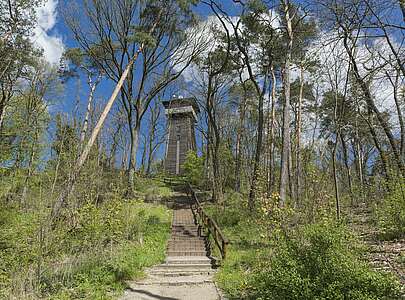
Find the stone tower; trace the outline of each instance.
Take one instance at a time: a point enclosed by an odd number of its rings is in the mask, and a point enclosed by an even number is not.
[[[172,100],[164,101],[163,104],[165,108],[165,112],[168,118],[168,136],[166,148],[166,153],[164,166],[166,171],[171,174],[177,175],[182,174],[182,166],[186,158],[187,152],[191,150],[196,150],[195,128],[195,124],[199,110],[197,103],[193,98],[173,98]]]

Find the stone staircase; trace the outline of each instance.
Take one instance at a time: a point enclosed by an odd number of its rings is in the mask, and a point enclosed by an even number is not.
[[[194,216],[187,202],[176,204],[174,211],[171,236],[168,242],[166,259],[164,263],[153,267],[147,270],[147,278],[130,285],[130,287],[123,299],[181,299],[208,300],[221,299],[212,277],[215,271],[212,267],[212,260],[208,256],[208,250],[205,236],[199,235],[198,225],[195,224]],[[166,298],[169,296],[174,298]]]
[[[175,281],[179,284],[196,284],[212,282],[211,276],[215,270],[213,269],[211,260],[207,255],[207,250],[205,237],[199,235],[198,226],[195,222],[191,209],[187,208],[174,209],[171,238],[169,239],[167,247],[167,255],[165,263],[154,267],[148,270],[148,275],[156,280],[158,276],[163,285],[166,281],[169,285]]]

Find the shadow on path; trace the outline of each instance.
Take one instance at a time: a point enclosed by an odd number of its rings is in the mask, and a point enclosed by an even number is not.
[[[162,296],[155,294],[152,293],[148,291],[139,289],[134,289],[130,287],[128,287],[127,290],[128,290],[135,293],[142,294],[146,295],[155,299],[166,300],[180,300],[179,298],[175,298]]]

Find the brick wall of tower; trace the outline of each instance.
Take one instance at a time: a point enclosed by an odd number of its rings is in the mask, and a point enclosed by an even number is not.
[[[177,142],[179,139],[179,170],[181,175],[183,172],[183,165],[186,159],[187,152],[196,149],[195,133],[194,124],[194,117],[189,114],[173,114],[169,116],[168,123],[169,129],[167,149],[166,157],[165,162],[165,170],[169,173],[176,174],[177,150]]]

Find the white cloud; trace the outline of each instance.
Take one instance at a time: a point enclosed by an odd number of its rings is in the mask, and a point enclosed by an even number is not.
[[[207,45],[205,49],[200,56],[203,57],[207,57],[209,53],[213,51],[221,45],[225,47],[225,45],[215,37],[215,31],[219,31],[225,33],[224,24],[231,37],[235,36],[234,26],[236,26],[240,18],[237,16],[226,17],[222,16],[223,25],[216,15],[209,15],[207,18],[196,26],[188,29],[187,31],[190,40],[188,40],[186,44],[195,42],[195,40],[203,40]],[[270,24],[273,28],[278,29],[281,23],[279,15],[273,10],[269,10],[267,14],[262,14],[261,18],[263,23],[267,25]],[[187,83],[196,83],[196,79],[202,79],[195,75],[198,74],[198,67],[193,63],[183,71],[182,76]],[[252,59],[252,67],[256,72],[259,67],[254,63],[255,57],[259,54],[257,50],[259,46],[254,44],[248,48],[249,55]],[[250,77],[246,68],[242,72],[242,79],[246,80]],[[243,24],[239,24],[238,31],[241,35],[244,30]],[[178,69],[182,67],[181,65],[174,67]]]
[[[58,35],[51,32],[55,26],[57,21],[57,10],[58,0],[47,0],[42,6],[37,9],[37,20],[38,24],[34,31],[34,36],[33,38],[35,43],[39,48],[43,49],[44,53],[43,53],[45,60],[52,64],[58,64],[63,53],[64,49],[64,45],[61,37]]]
[[[386,71],[395,82],[395,74],[393,74],[393,67],[386,63],[386,61],[395,61],[392,57],[392,52],[384,39],[374,39],[366,45],[359,42],[354,53],[360,75],[368,80],[371,94],[376,105],[381,112],[385,111],[390,113],[390,122],[393,128],[398,128],[398,116],[396,112],[394,97],[394,89],[387,76]],[[321,68],[316,74],[312,75],[313,82],[322,93],[328,90],[337,88],[342,95],[345,91],[345,86],[347,78],[347,72],[349,65],[349,58],[343,44],[342,39],[338,36],[336,32],[323,32],[318,40],[315,41],[310,50],[308,55],[319,59]],[[399,49],[400,45],[393,43],[394,48]],[[350,88],[347,92],[350,92]]]

